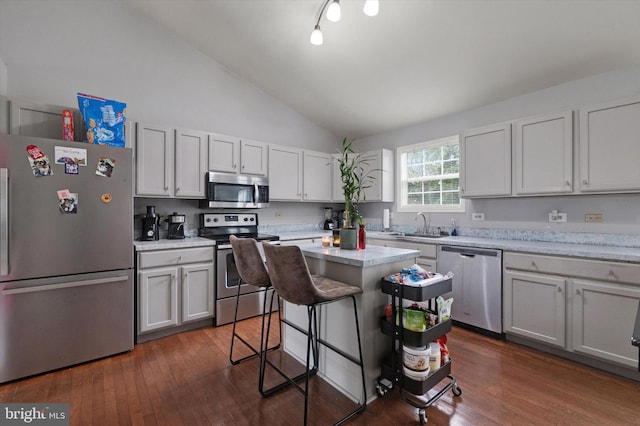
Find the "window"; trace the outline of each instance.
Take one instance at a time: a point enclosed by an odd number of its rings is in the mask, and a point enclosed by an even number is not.
[[[459,136],[455,136],[397,148],[399,178],[398,199],[398,210],[407,212],[418,211],[430,211],[453,212],[464,211],[464,201],[460,199],[459,180]]]

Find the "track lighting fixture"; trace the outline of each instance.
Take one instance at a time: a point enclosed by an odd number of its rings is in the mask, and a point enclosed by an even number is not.
[[[377,0],[366,0],[363,10],[366,16],[375,16],[378,14],[379,10],[379,1]]]
[[[326,15],[327,19],[333,22],[338,22],[341,17],[341,11],[340,0],[323,0],[322,6],[319,12],[316,24],[311,34],[310,39],[311,44],[316,45],[323,45],[323,36],[320,27],[320,22],[326,8]],[[379,11],[379,0],[366,0],[363,9],[366,16],[376,16]]]
[[[340,5],[339,0],[333,0],[329,5],[326,16],[327,16],[327,19],[333,22],[337,22],[340,20],[341,16],[341,9]]]

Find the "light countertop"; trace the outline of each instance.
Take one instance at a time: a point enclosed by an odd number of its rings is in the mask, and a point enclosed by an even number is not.
[[[505,251],[522,252],[544,255],[553,255],[615,261],[640,263],[640,248],[599,245],[553,242],[495,239],[487,238],[461,236],[434,238],[400,236],[382,232],[370,232],[369,237],[399,241],[415,242],[427,244],[450,245],[480,248],[497,249]]]
[[[308,257],[365,268],[371,266],[407,260],[412,263],[414,258],[420,256],[420,251],[415,250],[378,246],[368,246],[362,250],[347,250],[336,247],[322,247],[320,243],[304,243],[299,246],[304,255]]]
[[[207,246],[214,247],[216,241],[199,237],[188,237],[183,239],[162,239],[155,241],[134,241],[134,247],[136,251],[144,251],[170,249],[178,249],[196,247],[205,247]]]

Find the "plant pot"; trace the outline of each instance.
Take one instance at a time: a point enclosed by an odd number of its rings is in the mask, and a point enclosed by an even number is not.
[[[358,245],[358,232],[356,228],[342,228],[340,231],[340,246],[342,249],[353,250],[357,249]]]

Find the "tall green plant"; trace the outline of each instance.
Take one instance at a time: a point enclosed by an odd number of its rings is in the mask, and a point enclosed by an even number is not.
[[[377,169],[371,169],[365,172],[365,166],[368,166],[372,159],[372,155],[356,154],[353,150],[352,145],[353,141],[350,141],[345,137],[342,142],[342,151],[340,151],[341,156],[339,160],[339,165],[342,182],[342,187],[345,199],[345,226],[350,227],[352,219],[360,217],[358,205],[361,200],[366,201],[365,189],[371,187],[375,178],[372,174]]]

